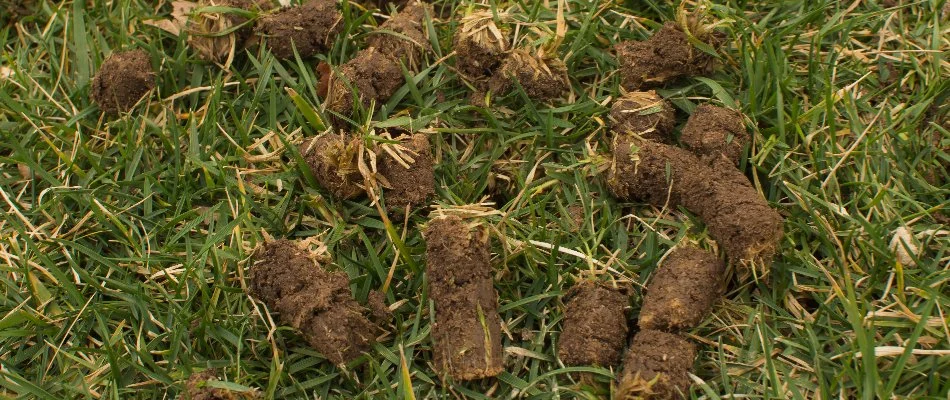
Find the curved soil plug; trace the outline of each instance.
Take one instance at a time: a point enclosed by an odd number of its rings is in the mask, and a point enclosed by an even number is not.
[[[668,22],[650,38],[645,41],[626,41],[616,45],[616,53],[619,62],[623,88],[632,91],[662,85],[671,80],[685,76],[703,74],[711,71],[715,58],[695,47],[690,43],[686,34],[673,22]],[[708,35],[700,39],[712,41],[713,48],[718,46],[718,40],[712,35]]]
[[[691,371],[696,354],[696,346],[686,339],[678,335],[652,330],[642,330],[636,334],[630,345],[623,362],[623,370],[614,400],[639,399],[665,399],[688,398],[690,383],[687,373]]]
[[[595,365],[605,367],[615,366],[619,363],[628,332],[627,320],[625,310],[629,303],[629,295],[624,289],[612,287],[605,283],[594,281],[582,281],[569,290],[562,332],[558,344],[558,354],[563,363],[568,366]]]
[[[654,274],[648,287],[643,302],[639,318],[640,329],[658,330],[670,332],[694,328],[709,314],[713,306],[723,294],[723,278],[725,271],[725,264],[712,253],[693,247],[682,247],[674,250]]]
[[[432,336],[434,344],[434,365],[440,375],[448,375],[457,380],[472,380],[495,376],[503,370],[503,355],[501,343],[500,320],[497,310],[497,294],[493,286],[490,259],[488,230],[484,227],[463,220],[455,216],[431,218],[424,233],[427,251],[427,265],[426,270],[429,294],[435,305],[435,322],[432,328]]]
[[[666,143],[670,143],[674,140],[672,135],[675,122],[674,110],[669,103],[653,90],[642,92],[637,91],[628,92],[613,102],[610,113],[613,130],[619,133],[628,134],[636,134],[642,138]]]
[[[493,13],[489,11],[479,11],[462,18],[453,40],[456,54],[456,67],[459,73],[468,80],[475,81],[483,80],[491,77],[502,64],[507,53],[509,40],[505,30],[500,29],[495,23]]]
[[[276,57],[283,59],[289,59],[294,57],[294,45],[301,58],[309,58],[319,53],[327,51],[332,45],[333,37],[342,30],[342,17],[336,7],[336,2],[332,0],[311,0],[297,7],[286,8],[273,14],[265,16],[258,22],[257,33],[265,38],[272,53]]]
[[[144,50],[130,50],[132,51],[118,52],[114,53],[104,61],[92,82],[91,97],[99,106],[102,111],[112,114],[120,112],[127,112],[144,96],[155,87],[155,73],[152,68],[149,55]]]
[[[695,153],[702,156],[713,155],[721,155],[735,164],[738,164],[745,148],[749,141],[749,137],[744,122],[743,115],[738,111],[712,105],[704,104],[696,108],[688,120],[682,132],[680,139],[684,146]]]
[[[752,262],[762,267],[769,265],[783,234],[783,220],[751,184],[744,174],[727,160],[721,157],[701,158],[684,149],[633,137],[617,136],[613,148],[613,161],[607,177],[608,188],[620,199],[644,201],[659,207],[681,205],[703,219],[711,235],[726,252],[730,260],[742,264]]]
[[[206,370],[201,372],[192,374],[185,384],[185,389],[181,396],[181,400],[225,400],[254,399],[258,398],[257,392],[235,392],[230,390],[208,386],[208,382],[213,381],[219,381],[214,370]]]
[[[522,49],[516,49],[506,58],[498,73],[493,76],[489,85],[491,91],[497,95],[504,95],[515,88],[514,82],[518,81],[530,99],[538,100],[548,100],[559,97],[570,88],[566,65],[561,60],[554,58],[539,56]]]
[[[301,153],[318,183],[329,191],[334,198],[341,199],[352,199],[366,193],[363,184],[364,180],[358,168],[359,139],[347,139],[340,135],[331,133],[320,136],[306,143],[301,149]]]
[[[328,273],[320,266],[317,257],[302,249],[294,242],[287,240],[278,240],[264,245],[255,255],[255,261],[250,270],[250,293],[265,303],[271,309],[280,313],[280,322],[300,330],[309,344],[335,364],[341,364],[353,359],[368,351],[380,329],[368,320],[364,314],[368,311],[356,302],[349,289],[349,277],[343,272]]]
[[[399,211],[404,210],[407,206],[418,206],[426,203],[428,198],[435,194],[434,182],[435,184],[433,160],[429,142],[426,134],[414,134],[410,139],[401,142],[398,149],[381,150],[378,165],[378,175],[384,179],[384,194],[387,207],[391,210]],[[387,143],[380,146],[392,146]]]
[[[328,89],[326,102],[326,108],[343,116],[347,117],[353,115],[354,107],[354,89],[363,109],[369,109],[374,102],[378,105],[391,97],[405,82],[401,67],[395,59],[371,47],[360,51],[355,57],[341,67],[338,74],[330,73],[327,85]],[[334,116],[332,121],[335,126],[341,126],[344,122],[341,118]]]
[[[432,6],[427,3],[416,1],[395,14],[387,21],[380,25],[379,29],[370,36],[367,42],[369,47],[375,47],[380,53],[388,55],[397,60],[402,60],[410,70],[415,70],[421,65],[424,52],[431,50],[431,46],[428,39],[423,21],[427,14],[432,16]]]

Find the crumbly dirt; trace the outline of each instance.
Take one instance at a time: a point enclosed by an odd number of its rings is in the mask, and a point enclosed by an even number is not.
[[[626,134],[634,134],[646,139],[667,143],[673,143],[673,129],[676,124],[674,110],[668,102],[653,90],[642,92],[638,91],[628,92],[613,102],[610,113],[612,128],[615,132]]]
[[[403,61],[410,70],[416,70],[421,66],[424,53],[432,49],[423,22],[427,14],[432,16],[432,5],[419,1],[414,1],[380,25],[379,29],[371,35],[367,41],[369,47],[375,47],[380,53],[388,55],[397,60]]]
[[[188,34],[188,44],[196,53],[200,59],[211,62],[223,63],[227,60],[232,51],[236,52],[242,49],[253,33],[253,28],[249,23],[236,30],[233,28],[247,23],[248,19],[235,13],[213,12],[206,12],[194,16],[188,20],[186,27]],[[218,7],[228,7],[252,11],[268,10],[269,6],[260,0],[203,0],[198,4],[197,8],[217,6]]]
[[[367,310],[356,302],[349,289],[349,277],[343,272],[328,272],[322,268],[316,257],[298,246],[294,241],[278,240],[264,245],[254,254],[255,261],[250,270],[250,281],[249,288],[251,295],[261,300],[272,310],[280,314],[280,322],[300,330],[309,344],[335,364],[345,363],[368,351],[379,331],[378,327],[366,318]]]
[[[315,178],[319,184],[329,191],[332,196],[338,199],[352,199],[365,194],[364,180],[358,169],[357,161],[359,143],[357,138],[350,139],[338,134],[328,133],[308,141],[301,147],[300,151]]]
[[[326,104],[326,108],[345,117],[352,117],[354,109],[354,89],[363,109],[369,109],[374,102],[378,106],[388,100],[405,82],[401,67],[396,60],[374,48],[368,48],[361,51],[352,59],[341,67],[338,74],[334,73],[329,74],[329,78]],[[332,121],[339,129],[345,122],[342,118],[334,116]]]
[[[744,150],[750,139],[745,127],[743,115],[738,111],[707,104],[703,104],[696,108],[683,129],[680,140],[685,147],[693,152],[702,156],[720,155],[738,165]]]
[[[615,400],[640,399],[672,399],[689,398],[688,392],[690,385],[690,380],[687,374],[691,371],[696,354],[696,346],[684,337],[678,335],[652,330],[642,330],[636,334],[624,358],[623,365]]]
[[[505,95],[516,88],[515,81],[519,83],[530,98],[541,101],[553,99],[562,96],[570,87],[566,66],[561,60],[554,58],[542,58],[523,49],[516,49],[510,53],[499,70],[490,80],[489,87],[492,92],[497,95]]]
[[[506,30],[496,25],[490,12],[478,12],[462,19],[453,39],[453,45],[456,55],[456,70],[467,80],[477,82],[484,81],[491,77],[501,66],[507,55],[509,39]]]
[[[654,273],[646,290],[639,318],[640,329],[658,330],[672,332],[694,328],[706,318],[714,305],[723,296],[725,264],[713,253],[694,247],[681,247],[674,250]]]
[[[715,58],[705,53],[691,44],[686,35],[674,22],[668,22],[650,38],[644,41],[626,41],[617,45],[616,53],[620,66],[620,72],[622,80],[622,86],[627,90],[633,91],[662,85],[669,81],[682,77],[709,73],[714,65]],[[705,39],[714,47],[718,46],[719,40],[710,34]]]
[[[558,344],[558,356],[564,364],[570,366],[593,365],[605,367],[612,367],[619,364],[623,348],[627,339],[628,329],[626,310],[629,304],[629,289],[614,287],[606,283],[594,281],[582,281],[571,288],[567,295],[569,299],[566,306],[563,328]]]
[[[259,397],[256,392],[242,393],[238,393],[225,389],[206,386],[208,381],[217,381],[216,371],[210,369],[201,372],[192,374],[185,384],[185,389],[180,398],[182,400],[226,400],[255,399]]]
[[[93,80],[91,86],[91,99],[98,104],[102,111],[112,114],[129,111],[143,97],[156,86],[155,75],[148,53],[142,50],[130,50],[132,51],[118,52],[114,53],[105,60]]]
[[[407,140],[403,140],[401,144],[412,161],[406,160],[408,168],[399,163],[391,154],[385,151],[381,151],[377,166],[379,174],[385,180],[383,192],[386,204],[390,210],[399,211],[405,210],[406,206],[415,207],[425,205],[428,199],[435,194],[435,184],[433,159],[428,137],[424,134],[414,134]]]
[[[432,336],[434,344],[434,368],[442,375],[449,375],[455,380],[472,380],[495,376],[503,370],[503,355],[501,343],[501,322],[497,310],[498,295],[493,286],[488,231],[485,227],[455,216],[435,217],[429,221],[424,233],[426,243],[428,292],[435,305],[435,322],[432,328]]]
[[[701,158],[685,149],[628,136],[618,135],[614,143],[612,164],[607,176],[608,187],[614,195],[623,200],[644,201],[658,207],[668,206],[672,208],[682,206],[699,216],[705,223],[711,235],[732,261],[742,264],[752,262],[761,268],[769,265],[783,234],[783,219],[751,184],[746,176],[729,161],[721,157]]]
[[[385,295],[381,292],[374,290],[369,293],[366,304],[368,309],[370,318],[375,322],[379,324],[386,324],[390,322],[392,318],[392,313],[386,304]]]
[[[294,57],[294,45],[301,58],[308,58],[328,50],[337,34],[342,31],[343,25],[342,17],[334,0],[311,0],[299,6],[285,8],[280,11],[263,17],[258,23],[256,32],[263,37],[275,57],[283,59],[289,59]]]

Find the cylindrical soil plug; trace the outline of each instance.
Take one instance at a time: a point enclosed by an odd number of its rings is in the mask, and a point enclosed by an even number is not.
[[[674,250],[653,275],[646,291],[639,319],[639,328],[672,332],[692,328],[699,324],[709,313],[722,294],[725,264],[712,253],[693,247],[682,247]]]
[[[558,344],[558,356],[564,364],[569,366],[592,365],[611,367],[619,363],[628,332],[625,310],[629,302],[629,295],[624,288],[616,288],[606,283],[594,281],[582,281],[571,288],[567,295],[568,299],[562,330]]]

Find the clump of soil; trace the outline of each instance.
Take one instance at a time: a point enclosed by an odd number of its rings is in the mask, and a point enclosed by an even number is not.
[[[641,92],[637,91],[625,93],[612,104],[610,115],[613,131],[624,134],[634,134],[646,139],[667,143],[672,142],[672,135],[675,122],[674,110],[669,103],[653,90]]]
[[[616,52],[619,63],[623,88],[631,91],[658,86],[677,78],[707,73],[713,68],[715,58],[692,45],[687,36],[674,22],[668,22],[650,38],[644,41],[626,41],[617,45]],[[718,46],[720,41],[711,34],[698,39],[707,41],[714,47]]]
[[[682,132],[680,139],[684,146],[695,153],[702,156],[713,155],[721,155],[735,164],[739,163],[745,147],[749,142],[749,136],[746,131],[743,115],[738,111],[707,104],[703,104],[696,108],[688,120]]]
[[[280,322],[300,330],[309,344],[335,364],[341,364],[353,359],[368,351],[380,329],[368,320],[365,314],[367,310],[356,302],[349,289],[349,277],[343,272],[328,272],[322,268],[316,256],[301,248],[294,242],[285,239],[264,244],[255,254],[255,261],[250,270],[250,281],[249,288],[251,295],[261,300],[271,309],[280,314]]]
[[[690,384],[688,373],[692,368],[696,353],[696,346],[682,336],[653,330],[642,330],[636,334],[624,358],[621,377],[615,399],[619,400],[636,399],[664,399],[689,398],[688,392]]]
[[[489,11],[479,11],[462,18],[453,40],[456,54],[456,68],[463,77],[472,81],[477,81],[489,78],[500,68],[509,48],[509,41],[506,30],[500,28],[496,25],[493,13]]]
[[[629,303],[629,294],[625,288],[617,288],[602,282],[592,281],[582,281],[569,290],[562,332],[558,344],[558,354],[563,363],[568,366],[593,365],[612,367],[619,363],[628,332],[627,320],[625,310]]]
[[[380,151],[380,157],[378,163],[378,175],[383,179],[384,193],[386,205],[391,210],[403,210],[408,206],[418,206],[426,203],[427,199],[435,194],[435,184],[433,158],[429,142],[426,134],[414,134],[408,140],[404,140],[398,145],[403,148],[398,152],[393,149]],[[388,146],[386,143],[379,146]]]
[[[202,12],[192,16],[188,21],[186,27],[188,34],[188,43],[196,52],[200,59],[211,62],[222,63],[231,58],[235,52],[239,50],[250,37],[253,31],[246,17],[232,12]],[[197,9],[208,7],[227,7],[249,11],[260,11],[260,2],[249,0],[203,0],[197,5]]]
[[[227,389],[211,387],[207,385],[209,381],[217,381],[216,371],[210,369],[201,372],[192,374],[185,384],[185,389],[181,396],[181,400],[227,400],[250,399],[255,399],[259,397],[256,392],[235,392]]]
[[[529,97],[536,100],[548,100],[559,97],[570,88],[566,65],[561,60],[532,53],[524,49],[516,49],[510,53],[497,73],[492,76],[489,87],[494,94],[502,95],[507,93],[515,88],[515,82],[519,83]]]
[[[328,78],[326,100],[326,108],[345,117],[352,116],[354,109],[354,90],[362,108],[368,110],[374,102],[378,105],[387,100],[406,82],[399,63],[391,57],[371,47],[360,51],[355,57],[341,67],[338,73],[329,73]],[[343,123],[342,118],[334,118],[334,123],[338,125]]]
[[[127,112],[143,97],[156,86],[155,73],[152,68],[149,55],[144,50],[130,50],[132,51],[118,52],[114,53],[104,61],[92,82],[91,93],[92,100],[97,103],[102,111],[109,113]]]
[[[708,315],[714,305],[723,294],[725,265],[715,254],[693,247],[682,247],[674,250],[654,274],[646,291],[639,318],[640,329],[657,330],[672,332],[694,328]]]
[[[336,7],[336,2],[332,0],[311,0],[299,6],[287,8],[273,14],[265,16],[258,22],[257,33],[265,38],[272,53],[276,58],[289,59],[294,57],[294,46],[301,58],[309,58],[319,53],[327,51],[332,45],[333,38],[343,29],[342,17]]]
[[[301,153],[318,183],[329,191],[333,197],[340,199],[353,199],[365,193],[363,178],[359,171],[358,165],[359,139],[348,139],[341,135],[329,133],[307,142],[301,149]]]
[[[490,259],[488,229],[482,226],[451,215],[436,217],[430,220],[424,232],[427,254],[426,274],[429,294],[435,305],[435,322],[432,328],[432,336],[434,344],[434,366],[441,375],[447,374],[456,380],[472,380],[495,376],[503,370],[503,356],[500,331],[501,323],[497,310],[497,294],[493,286]]]
[[[671,206],[682,206],[701,217],[706,224],[711,235],[726,252],[730,260],[743,264],[753,263],[761,267],[767,266],[774,255],[783,233],[783,219],[757,191],[742,172],[723,157],[702,158],[684,149],[639,138],[619,135],[614,141],[612,163],[607,178],[608,187],[619,199],[645,201],[658,207]]]
[[[423,21],[427,14],[432,16],[432,6],[419,0],[408,5],[385,22],[368,38],[368,46],[376,48],[380,53],[388,55],[397,60],[402,60],[410,70],[415,70],[421,63],[423,54],[431,49]]]

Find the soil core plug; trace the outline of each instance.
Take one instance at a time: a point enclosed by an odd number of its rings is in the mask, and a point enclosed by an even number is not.
[[[298,52],[301,58],[308,58],[328,50],[332,45],[334,37],[342,31],[343,25],[342,15],[337,9],[336,1],[330,0],[310,0],[299,6],[285,8],[275,13],[263,17],[259,22],[257,28],[257,33],[265,39],[273,55],[278,58],[285,59],[294,58],[294,48]]]
[[[144,50],[130,50],[132,51],[118,52],[114,53],[105,60],[91,83],[91,99],[98,104],[101,110],[110,114],[129,111],[134,105],[156,86],[155,73],[152,68],[149,55]]]
[[[680,139],[686,148],[701,156],[723,156],[734,164],[738,164],[745,147],[750,141],[743,119],[743,115],[738,111],[712,105],[704,104],[697,107],[689,118],[682,132]]]
[[[615,50],[620,66],[622,85],[625,89],[633,91],[662,85],[680,77],[704,74],[710,72],[716,59],[692,44],[687,34],[676,23],[668,22],[646,41],[626,41],[618,44]],[[719,40],[710,32],[695,37],[699,40],[706,41],[713,47],[718,46]]]
[[[693,247],[682,247],[674,250],[654,273],[646,290],[639,318],[640,329],[657,330],[672,332],[694,328],[708,316],[712,308],[723,295],[725,264],[710,252]]]
[[[594,281],[582,281],[571,288],[567,295],[569,299],[566,306],[563,328],[558,344],[558,355],[564,364],[570,366],[595,365],[608,368],[619,364],[628,331],[626,309],[629,303],[629,294],[626,288],[616,288],[607,283]]]
[[[689,398],[688,392],[690,384],[688,374],[691,370],[696,356],[696,346],[684,337],[674,334],[651,330],[642,330],[636,334],[624,358],[621,375],[614,400],[655,399],[681,399]]]
[[[637,91],[625,93],[612,104],[610,114],[613,131],[624,134],[635,134],[644,139],[653,140],[670,144],[673,140],[673,129],[676,121],[674,111],[670,104],[653,90],[643,92]]]

